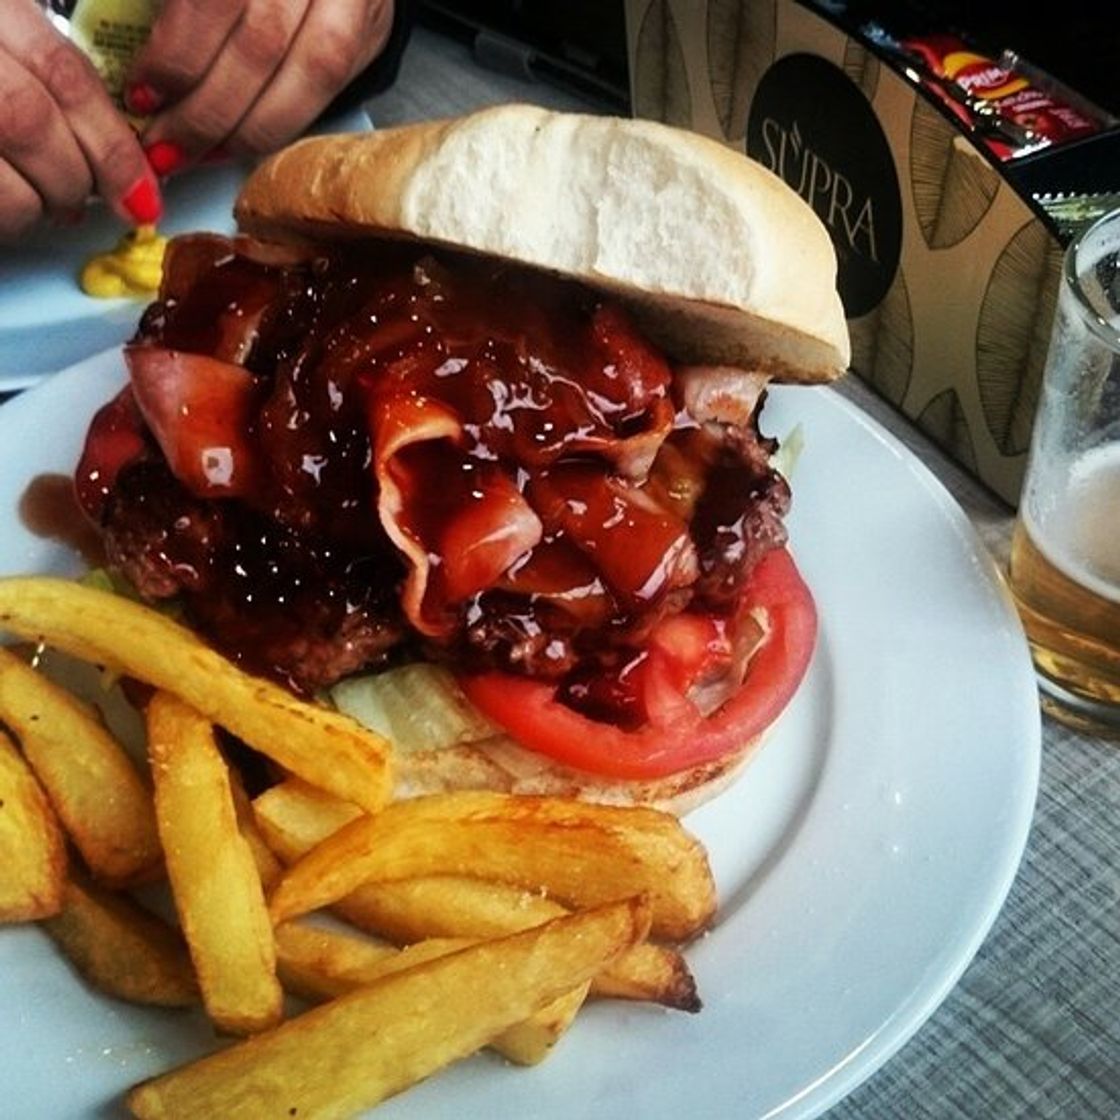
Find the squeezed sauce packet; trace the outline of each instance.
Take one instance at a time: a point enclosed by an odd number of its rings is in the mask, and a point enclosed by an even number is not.
[[[147,39],[160,6],[160,0],[50,0],[41,5],[54,26],[74,42],[90,59],[115,103],[137,128],[144,120],[127,109],[124,97],[124,86],[131,63]]]

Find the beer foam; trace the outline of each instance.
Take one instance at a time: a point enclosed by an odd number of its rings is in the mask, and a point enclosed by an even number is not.
[[[1031,503],[1025,504],[1022,513],[1032,540],[1049,561],[1067,577],[1112,602],[1120,601],[1120,443],[1091,450],[1074,462],[1069,471],[1066,491],[1048,497],[1043,518],[1032,516]]]

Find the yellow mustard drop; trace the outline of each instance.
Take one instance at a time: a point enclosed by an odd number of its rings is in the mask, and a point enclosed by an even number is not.
[[[81,271],[79,281],[82,291],[94,298],[149,297],[158,291],[161,282],[163,261],[167,239],[159,234],[154,226],[141,226],[124,236],[111,251],[96,255],[86,262]]]

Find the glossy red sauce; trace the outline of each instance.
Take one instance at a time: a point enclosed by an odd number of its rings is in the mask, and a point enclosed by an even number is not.
[[[422,646],[428,654],[562,680],[569,704],[626,725],[640,719],[640,701],[630,683],[645,637],[660,618],[680,610],[727,612],[750,565],[779,539],[788,492],[767,464],[771,445],[755,432],[732,433],[697,424],[673,397],[671,368],[617,307],[579,286],[529,272],[397,246],[380,253],[278,258],[252,242],[182,238],[173,249],[162,301],[148,310],[132,353],[132,382],[144,416],[129,430],[130,402],[115,402],[110,440],[94,426],[76,481],[89,513],[101,519],[114,561],[152,595],[176,584],[197,624],[247,664],[309,689],[358,668],[330,642],[360,615],[385,641],[367,641],[370,663]],[[192,353],[217,358],[242,372],[204,378]],[[231,470],[169,472],[165,464],[192,463],[200,455]],[[221,418],[251,403],[251,420],[223,434]],[[315,630],[316,654],[302,650],[298,627]],[[252,480],[230,491],[228,477]],[[175,408],[157,407],[172,392]],[[335,606],[311,609],[324,596]],[[139,496],[153,486],[160,499]]]
[[[91,567],[99,567],[105,560],[101,536],[83,515],[74,487],[73,479],[67,475],[50,473],[35,476],[20,497],[18,512],[21,522],[28,531],[42,538],[55,541],[74,551]]]

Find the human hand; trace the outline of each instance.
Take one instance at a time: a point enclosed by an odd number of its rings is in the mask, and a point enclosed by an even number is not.
[[[157,221],[161,208],[158,186],[134,132],[112,103],[90,61],[51,26],[33,0],[5,0],[0,25],[0,240],[14,240],[46,215],[64,222],[81,212],[94,189],[126,222],[141,224]]]
[[[299,134],[385,47],[393,22],[393,0],[166,0],[130,75],[126,96],[131,108],[142,113],[155,112],[142,138],[150,160],[159,173],[168,174],[214,150],[257,153],[275,150]]]

